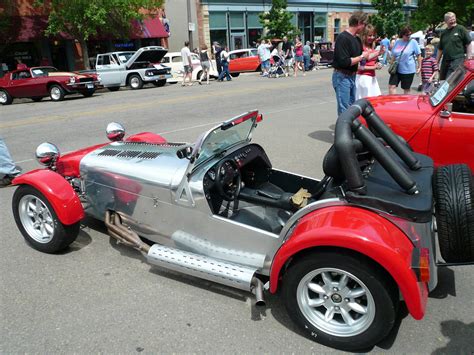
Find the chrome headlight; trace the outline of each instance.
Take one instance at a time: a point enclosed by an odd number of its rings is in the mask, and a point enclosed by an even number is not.
[[[60,158],[60,154],[59,150],[56,145],[53,144],[48,142],[47,142],[40,144],[37,148],[35,154],[37,161],[41,164],[50,167],[54,165],[56,161]]]
[[[120,124],[115,122],[112,122],[107,125],[106,132],[107,138],[111,141],[118,141],[122,140],[125,135],[125,131],[124,127]]]

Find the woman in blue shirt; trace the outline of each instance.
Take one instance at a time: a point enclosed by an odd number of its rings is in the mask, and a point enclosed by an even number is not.
[[[421,67],[421,62],[422,60],[420,47],[416,41],[409,38],[412,32],[410,27],[404,27],[399,34],[399,38],[394,45],[391,52],[391,59],[392,63],[395,59],[398,63],[397,74],[390,74],[389,85],[389,94],[396,94],[396,88],[401,82],[401,87],[404,91],[404,94],[409,94],[411,85],[412,85],[415,73],[419,74]]]

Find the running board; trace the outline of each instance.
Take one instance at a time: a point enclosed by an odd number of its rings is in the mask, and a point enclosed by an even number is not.
[[[257,270],[244,266],[226,262],[208,257],[168,247],[158,244],[153,244],[150,249],[146,257],[149,263],[175,271],[222,284],[243,290],[250,291],[252,287],[252,278]]]

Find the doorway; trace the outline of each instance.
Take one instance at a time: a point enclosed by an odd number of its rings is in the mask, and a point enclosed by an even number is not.
[[[230,50],[233,50],[246,48],[246,36],[245,32],[241,32],[237,33],[231,33],[231,46]]]

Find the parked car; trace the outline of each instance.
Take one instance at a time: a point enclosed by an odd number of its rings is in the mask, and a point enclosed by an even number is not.
[[[474,172],[474,60],[466,60],[447,80],[443,82],[428,95],[392,95],[373,97],[370,101],[381,117],[395,132],[406,140],[413,148],[417,152],[430,156],[437,166],[442,165],[464,163],[470,167],[471,172]]]
[[[229,56],[230,60],[229,65],[229,71],[231,76],[235,77],[239,76],[243,72],[253,72],[260,71],[260,61],[257,52],[257,48],[251,48],[249,49],[242,49],[234,50],[229,52]]]
[[[326,175],[320,180],[273,168],[265,151],[260,145],[250,142],[253,131],[262,117],[257,111],[248,112],[220,124],[201,135],[194,144],[168,142],[160,135],[146,132],[125,137],[125,130],[117,123],[108,124],[107,135],[113,143],[104,143],[62,155],[54,144],[44,142],[35,150],[38,161],[47,167],[26,173],[12,180],[17,187],[13,195],[12,208],[17,226],[28,243],[37,250],[52,253],[65,249],[78,235],[85,214],[105,222],[110,236],[125,245],[140,251],[151,264],[254,293],[258,304],[264,304],[264,288],[280,295],[290,317],[309,338],[326,345],[350,351],[365,349],[375,344],[387,335],[395,324],[400,300],[404,301],[410,314],[417,320],[424,316],[429,292],[437,286],[436,226],[437,216],[447,213],[461,217],[456,223],[465,221],[462,208],[442,203],[447,187],[451,193],[470,198],[464,184],[448,171],[435,172],[430,157],[414,153],[385,126],[367,101],[360,100],[337,119],[334,144],[324,159],[323,168]],[[474,236],[462,241],[450,234],[451,245],[440,244],[441,252],[448,261],[474,261]],[[365,117],[371,129],[383,139],[385,144],[358,120],[360,113]],[[436,218],[433,214],[433,199],[436,199]]]
[[[40,101],[45,97],[50,96],[52,101],[62,101],[66,95],[79,93],[86,97],[92,96],[94,93],[100,80],[99,75],[82,74],[71,72],[63,72],[53,67],[46,66],[35,67],[7,72],[4,76],[0,78],[0,104],[5,105],[11,104],[15,98],[30,98],[36,102]]]
[[[172,77],[168,79],[168,83],[176,83],[183,80],[184,67],[183,64],[181,54],[180,52],[171,52],[166,54],[163,58],[161,62],[165,66],[171,68],[171,73]],[[202,68],[200,62],[199,55],[191,52],[191,57],[193,69],[192,76],[192,81],[198,81],[202,74]],[[210,76],[217,79],[218,75],[216,64],[214,60],[211,61]]]
[[[159,46],[151,46],[141,48],[137,51],[115,52],[106,53],[97,55],[95,71],[101,75],[102,85],[112,91],[117,91],[123,86],[129,86],[133,89],[141,89],[145,83],[151,83],[157,86],[164,86],[167,79],[171,77],[170,69],[161,65],[160,61],[167,52],[167,49]]]

